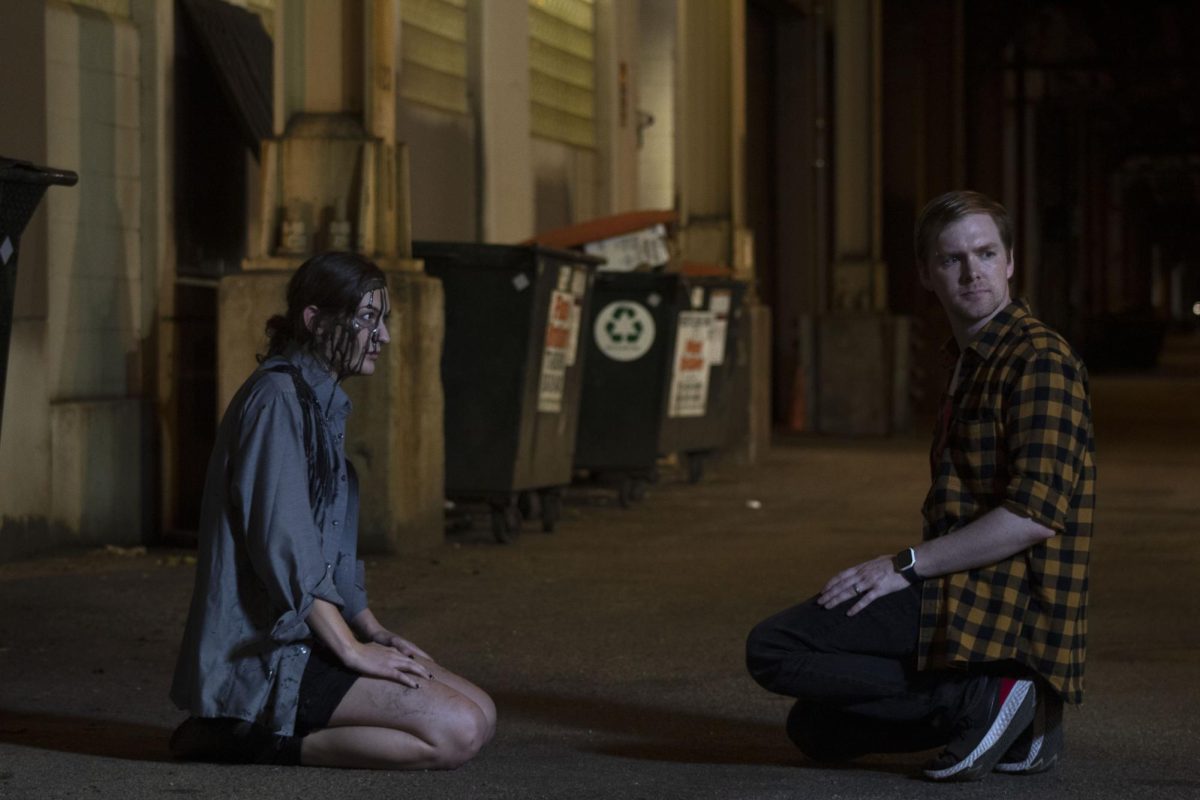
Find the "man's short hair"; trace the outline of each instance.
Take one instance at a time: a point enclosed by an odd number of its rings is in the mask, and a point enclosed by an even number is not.
[[[927,204],[920,213],[914,231],[915,256],[919,268],[925,265],[939,235],[949,225],[969,215],[983,213],[992,217],[1008,257],[1011,261],[1013,246],[1013,230],[1010,216],[1004,206],[981,193],[969,190],[955,190],[936,197]]]

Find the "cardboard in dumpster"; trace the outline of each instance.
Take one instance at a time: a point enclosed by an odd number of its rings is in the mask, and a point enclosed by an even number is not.
[[[592,219],[561,228],[543,232],[524,243],[564,249],[578,249],[605,259],[606,263],[597,269],[603,271],[629,271],[668,268],[672,259],[670,232],[678,220],[674,210],[641,210]]]
[[[666,266],[670,260],[670,250],[668,244],[668,231],[664,224],[657,224],[650,227],[623,235],[584,244],[582,249],[589,254],[603,258],[607,261],[598,271],[629,272],[641,269],[654,269]]]

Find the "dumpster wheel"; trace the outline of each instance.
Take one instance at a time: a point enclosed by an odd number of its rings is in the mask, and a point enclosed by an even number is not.
[[[522,520],[531,520],[542,516],[542,505],[540,493],[536,491],[521,491],[517,497],[517,505]]]
[[[705,451],[691,451],[686,454],[687,479],[690,484],[694,484],[699,483],[703,475]]]
[[[559,488],[541,490],[540,497],[542,528],[544,533],[553,533],[562,514],[562,492]]]
[[[520,510],[512,500],[491,502],[491,522],[493,535],[499,543],[506,544],[513,542],[519,536],[521,520]]]
[[[646,478],[636,475],[626,475],[621,478],[618,484],[618,503],[623,508],[629,508],[633,503],[644,501],[649,481]]]

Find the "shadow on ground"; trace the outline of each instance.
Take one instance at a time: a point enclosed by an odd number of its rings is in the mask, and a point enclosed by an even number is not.
[[[167,747],[171,730],[152,726],[108,720],[18,712],[3,710],[0,714],[0,743],[71,753],[141,761],[169,762],[174,760]]]
[[[639,760],[693,764],[832,768],[827,764],[818,764],[805,758],[787,742],[782,726],[626,702],[614,702],[611,698],[574,695],[550,695],[494,688],[491,693],[505,720],[523,720],[602,735],[578,748],[596,754]],[[906,764],[874,763],[873,770],[902,773],[912,771]]]

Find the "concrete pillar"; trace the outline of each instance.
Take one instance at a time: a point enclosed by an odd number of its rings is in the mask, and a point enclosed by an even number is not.
[[[830,280],[829,312],[816,318],[814,358],[808,361],[808,381],[816,391],[814,415],[818,431],[843,435],[886,435],[909,426],[908,375],[909,327],[907,319],[888,315],[886,267],[882,257],[882,20],[881,0],[843,0],[833,5],[834,73],[833,178],[834,236]]]
[[[770,312],[759,304],[753,285],[754,276],[752,236],[746,227],[744,145],[746,133],[745,68],[745,0],[714,0],[703,3],[677,3],[675,7],[676,51],[675,134],[675,184],[681,228],[680,241],[683,260],[730,266],[736,278],[749,282],[738,342],[735,407],[743,410],[732,426],[736,438],[730,442],[730,454],[737,460],[753,462],[769,445],[770,413]],[[659,29],[670,25],[659,9],[652,18]]]
[[[596,125],[600,178],[599,214],[614,214],[638,209],[638,141],[639,77],[638,0],[599,0],[596,5]]]
[[[640,130],[635,132],[639,139],[637,174],[638,182],[637,204],[639,208],[654,209],[672,208],[675,203],[675,99],[676,95],[677,31],[676,8],[675,3],[663,3],[656,0],[639,0],[638,19],[637,126]]]
[[[880,0],[843,0],[832,5],[835,60],[835,79],[834,160],[837,179],[833,181],[835,222],[831,304],[834,309],[884,311],[887,306],[886,270],[882,258],[882,200],[881,15]]]
[[[147,281],[143,290],[144,316],[151,322],[143,356],[146,405],[156,426],[154,439],[144,444],[154,454],[146,460],[158,477],[157,519],[150,526],[161,531],[169,530],[175,518],[175,433],[179,427],[177,399],[174,395],[176,362],[175,283],[176,264],[173,203],[174,117],[170,107],[174,89],[172,70],[175,54],[175,4],[146,0],[132,0],[131,13],[140,33],[142,63],[141,86],[142,127],[141,148],[142,273]]]
[[[279,3],[275,19],[275,138],[263,143],[261,201],[254,220],[251,253],[241,274],[221,279],[218,301],[218,406],[222,414],[232,395],[255,366],[254,354],[264,352],[263,326],[268,316],[283,309],[286,282],[309,253],[330,248],[333,238],[331,216],[343,211],[354,228],[349,246],[373,258],[387,274],[393,312],[392,337],[378,375],[346,384],[356,408],[347,433],[346,453],[356,464],[360,480],[360,547],[365,551],[412,552],[438,544],[443,534],[444,461],[440,363],[444,318],[440,282],[425,275],[420,261],[412,261],[406,147],[396,142],[396,78],[399,8],[396,0],[315,0],[305,3]],[[311,240],[307,253],[281,247],[280,226],[286,206],[306,224]]]
[[[730,265],[732,253],[732,112],[732,5],[741,6],[741,0],[713,0],[705,3],[678,3],[677,11],[676,165],[675,176],[681,229],[680,242],[684,260]]]
[[[530,135],[529,36],[527,0],[470,0],[468,22],[470,55],[469,83],[479,134],[480,235],[484,242],[511,243],[527,239],[534,234],[534,194]]]

